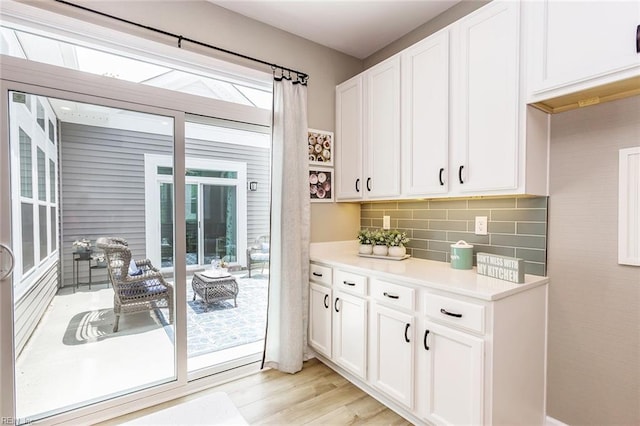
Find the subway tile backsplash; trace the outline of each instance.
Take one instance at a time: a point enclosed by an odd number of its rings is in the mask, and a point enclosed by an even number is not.
[[[525,273],[546,276],[547,214],[548,197],[535,197],[531,198],[502,198],[408,201],[386,202],[368,202],[361,205],[361,228],[381,228],[383,215],[391,216],[391,227],[406,231],[411,240],[407,246],[407,252],[414,257],[446,262],[450,262],[450,244],[463,240],[474,245],[474,252],[485,252],[525,259]],[[475,235],[475,216],[488,216],[488,235]]]

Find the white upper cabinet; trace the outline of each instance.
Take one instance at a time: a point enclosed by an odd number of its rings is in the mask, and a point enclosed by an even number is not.
[[[552,91],[551,96],[560,95],[640,75],[640,56],[638,52],[640,16],[640,1],[564,1],[544,0],[527,5],[528,11],[526,15],[529,27],[530,53],[531,66],[530,91],[532,96],[548,91]]]
[[[439,194],[448,192],[449,151],[449,30],[445,29],[412,46],[401,54],[402,72],[402,194],[409,196],[420,196],[426,194]]]
[[[363,176],[365,185],[366,195],[368,199],[396,197],[400,195],[400,56],[395,56],[373,67],[364,73],[365,91],[365,124],[364,143],[366,176]]]
[[[336,143],[337,149],[336,164],[337,186],[336,199],[341,200],[387,199],[399,196],[400,192],[400,62],[399,57],[393,57],[336,87]]]
[[[454,129],[453,139],[457,154],[452,178],[456,181],[457,191],[464,193],[480,193],[504,190],[516,190],[518,186],[519,155],[525,155],[519,151],[519,39],[519,4],[515,2],[497,2],[481,9],[469,17],[461,19],[454,30],[457,37],[458,57],[454,57],[454,68],[458,82],[454,87],[454,104],[457,115],[453,117]]]
[[[351,199],[355,200],[363,198],[363,184],[362,180],[363,168],[363,153],[362,149],[363,137],[363,110],[362,75],[358,75],[336,87],[336,142],[335,146],[336,152],[336,199]]]

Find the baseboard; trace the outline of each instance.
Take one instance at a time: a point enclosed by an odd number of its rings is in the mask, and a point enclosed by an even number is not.
[[[568,425],[552,417],[548,416],[546,416],[546,420],[545,425],[548,426],[568,426]]]

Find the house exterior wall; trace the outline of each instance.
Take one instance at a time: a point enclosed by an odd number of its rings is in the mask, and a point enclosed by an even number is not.
[[[551,116],[550,188],[548,230],[549,320],[548,349],[548,415],[568,424],[640,424],[640,289],[640,267],[617,264],[618,234],[618,153],[620,149],[640,145],[640,96],[630,98]]]
[[[61,151],[61,173],[62,231],[63,285],[73,285],[72,241],[86,237],[94,243],[97,238],[103,236],[120,236],[126,238],[135,258],[146,258],[145,219],[145,187],[144,154],[156,154],[172,156],[173,141],[169,136],[92,126],[62,123],[60,143]],[[259,181],[258,192],[247,192],[247,234],[249,246],[259,235],[269,233],[269,192],[270,154],[269,149],[191,139],[186,139],[186,156],[246,162],[248,180]],[[88,263],[79,261],[79,282],[87,282],[89,277]],[[107,278],[105,269],[93,269],[92,282],[105,282]]]

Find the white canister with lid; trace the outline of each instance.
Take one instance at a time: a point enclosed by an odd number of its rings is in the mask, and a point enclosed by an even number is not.
[[[463,240],[461,240],[456,243],[451,245],[451,267],[455,269],[472,269],[473,263],[473,245],[467,243]]]

